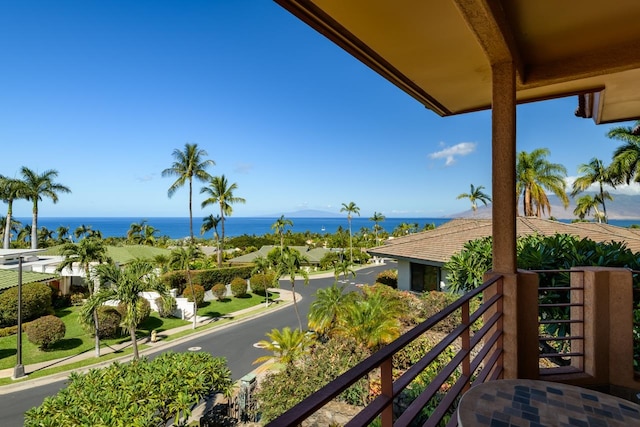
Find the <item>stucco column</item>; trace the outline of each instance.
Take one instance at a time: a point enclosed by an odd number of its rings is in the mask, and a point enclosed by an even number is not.
[[[506,275],[516,274],[516,203],[515,180],[516,146],[516,98],[515,67],[512,61],[492,65],[493,92],[492,97],[492,208],[493,238],[493,272]]]

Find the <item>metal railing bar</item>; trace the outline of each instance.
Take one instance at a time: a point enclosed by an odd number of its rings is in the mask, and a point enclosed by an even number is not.
[[[345,424],[345,427],[357,427],[369,425],[383,410],[386,407],[390,404],[389,400],[386,396],[380,395],[372,401],[350,420]]]
[[[578,352],[569,352],[565,353],[541,353],[539,354],[539,358],[561,357],[584,357],[584,353]]]
[[[502,313],[495,313],[484,325],[484,326],[475,333],[472,338],[471,343],[471,348],[475,348],[479,343],[486,335],[496,324],[502,317]]]
[[[485,344],[481,350],[475,356],[471,366],[471,371],[475,372],[478,368],[491,349],[496,343],[502,334],[502,331],[496,331],[491,337]]]
[[[485,382],[490,373],[492,372],[494,367],[499,368],[501,373],[502,368],[496,364],[503,352],[502,348],[496,348],[492,354],[488,361],[485,365],[485,367],[478,375],[473,383],[481,383]]]
[[[582,307],[585,305],[582,303],[550,303],[548,304],[538,304],[539,307],[547,308],[551,308],[558,307],[556,308],[573,307]]]
[[[441,401],[428,419],[423,425],[424,427],[437,426],[438,424],[450,409],[456,399],[461,396],[461,392],[469,381],[468,377],[461,376]]]
[[[539,291],[584,291],[584,287],[580,286],[576,287],[568,286],[554,286],[550,287],[538,287]]]
[[[583,340],[586,339],[582,336],[565,336],[563,337],[539,337],[538,340],[548,342],[559,341]]]
[[[539,324],[560,324],[579,323],[583,323],[583,321],[582,320],[562,319],[553,319],[551,320],[539,320]]]

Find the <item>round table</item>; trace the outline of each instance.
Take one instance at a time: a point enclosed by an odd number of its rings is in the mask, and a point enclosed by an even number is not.
[[[458,422],[461,427],[479,427],[483,426],[498,427],[566,427],[623,427],[640,426],[640,405],[606,394],[575,386],[552,382],[520,379],[514,380],[499,380],[482,383],[473,387],[463,395],[458,407]]]

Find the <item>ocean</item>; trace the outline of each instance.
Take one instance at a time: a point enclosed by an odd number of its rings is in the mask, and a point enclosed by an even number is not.
[[[82,225],[90,226],[94,230],[99,230],[104,237],[125,237],[132,223],[139,223],[144,219],[158,230],[157,236],[167,236],[173,239],[180,239],[189,236],[189,217],[152,217],[148,218],[130,217],[43,217],[38,219],[38,226],[54,231],[61,226],[68,226],[72,235],[75,229]],[[273,217],[231,217],[225,218],[225,237],[239,236],[244,234],[260,236],[273,233],[271,226],[279,218]],[[297,218],[293,217],[289,218],[293,223],[292,232],[335,233],[339,227],[348,230],[348,222],[346,217],[329,217],[315,218],[303,217]],[[386,231],[390,233],[401,223],[417,224],[420,230],[427,224],[440,225],[451,218],[387,218],[378,224]],[[354,234],[364,227],[372,229],[374,222],[364,217],[352,217],[352,230]],[[193,217],[194,234],[198,237],[212,238],[213,232],[209,232],[204,236],[200,235],[202,217]],[[609,224],[623,227],[627,227],[633,224],[640,224],[640,220],[610,220]],[[31,223],[31,218],[21,217],[17,218],[23,225]],[[221,233],[221,229],[218,225],[218,232]]]
[[[81,225],[91,226],[92,230],[99,230],[103,237],[125,237],[132,223],[139,223],[146,218],[148,224],[154,227],[158,230],[157,236],[167,236],[173,239],[179,239],[189,236],[189,217],[151,217],[147,218],[131,217],[38,217],[38,226],[54,231],[61,226],[69,227],[71,233]],[[232,217],[225,217],[225,237],[239,236],[244,234],[260,236],[275,231],[270,228],[278,218],[258,217]],[[339,227],[348,230],[348,222],[346,217],[326,217],[320,218],[296,217],[286,218],[293,222],[293,227],[286,227],[295,233],[308,231],[312,233],[335,233]],[[378,224],[390,233],[401,223],[418,224],[420,229],[426,224],[440,225],[450,219],[444,218],[387,218]],[[365,227],[372,229],[374,222],[364,217],[353,217],[351,226],[354,233]],[[199,234],[202,223],[202,217],[193,217],[194,236],[199,237],[212,238],[213,231],[208,232],[204,237]],[[20,217],[16,219],[24,225],[31,224],[31,218]],[[221,233],[221,228],[219,224],[217,233]]]

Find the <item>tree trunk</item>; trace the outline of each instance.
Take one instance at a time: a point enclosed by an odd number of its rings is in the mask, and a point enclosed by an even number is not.
[[[132,343],[133,352],[133,356],[134,360],[139,360],[139,355],[135,327],[131,327],[133,328],[130,328],[130,335]]]
[[[11,222],[12,214],[12,201],[8,201],[8,205],[5,228],[4,233],[4,237],[3,248],[5,249],[9,249],[10,243]]]
[[[37,249],[38,247],[37,234],[37,219],[38,213],[37,202],[34,202],[32,218],[31,242],[31,249]]]
[[[98,313],[96,308],[93,313],[95,332],[95,341],[94,345],[95,349],[95,353],[96,357],[100,357],[100,340],[98,328]]]
[[[297,304],[297,302],[295,290],[294,281],[291,282],[291,287],[293,296],[294,308],[298,321],[300,330],[302,331],[302,324]]]
[[[221,246],[219,250],[217,256],[218,266],[220,269],[222,262],[222,246],[224,245],[225,235],[225,220],[224,213],[221,206]]]
[[[189,179],[189,211],[190,237],[190,241],[192,244],[194,240],[193,227],[193,222],[192,217],[193,219],[192,208],[192,181],[193,180]]]
[[[189,268],[187,266],[187,278],[190,288],[193,300],[193,324],[192,329],[196,329],[197,323],[197,305],[196,296],[194,290],[193,284],[191,279],[190,272]]]

